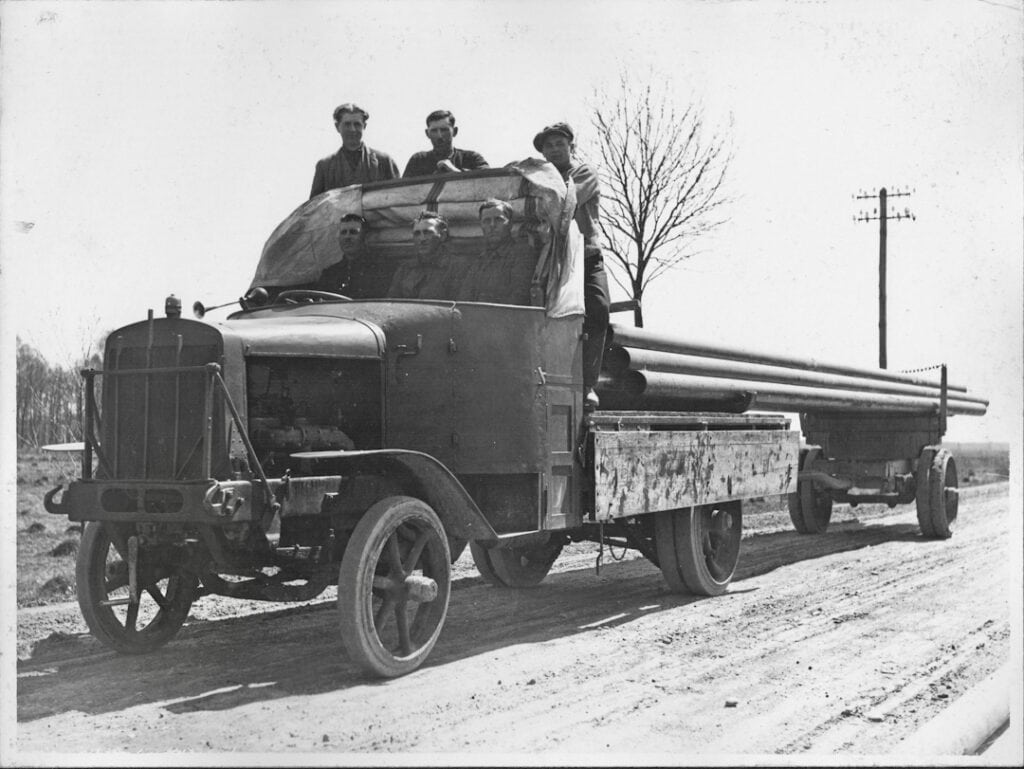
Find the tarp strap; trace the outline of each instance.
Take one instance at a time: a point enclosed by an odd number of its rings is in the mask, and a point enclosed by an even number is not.
[[[424,202],[427,211],[438,213],[438,202],[446,182],[443,176],[434,182],[430,189]]]

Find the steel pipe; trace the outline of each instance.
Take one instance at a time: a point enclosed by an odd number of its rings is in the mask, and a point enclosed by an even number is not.
[[[792,412],[812,413],[817,411],[876,412],[911,414],[937,414],[940,408],[939,397],[931,397],[883,393],[873,393],[752,380],[743,380],[665,372],[629,370],[605,385],[610,393],[626,394],[641,405],[672,404],[680,407],[689,402],[704,404],[745,400],[745,410],[777,409]],[[961,414],[982,415],[987,411],[984,405],[951,397],[946,403],[949,415]]]
[[[610,327],[608,344],[632,348],[692,355],[762,364],[897,382],[929,387],[935,387],[936,383],[925,379],[880,369],[861,368],[820,361],[814,359],[768,354],[755,350],[749,350],[682,340],[667,335],[613,323]],[[948,384],[948,391],[966,392],[966,386]]]
[[[642,371],[646,370],[702,376],[715,376],[730,379],[747,380],[878,393],[898,394],[940,398],[940,384],[921,385],[852,376],[700,356],[615,346],[605,354],[605,364],[611,373],[619,375],[628,370]],[[989,401],[964,394],[956,394],[955,399],[987,405]]]

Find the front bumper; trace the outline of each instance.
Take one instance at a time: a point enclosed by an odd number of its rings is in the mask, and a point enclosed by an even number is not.
[[[223,524],[252,520],[254,492],[253,482],[204,480],[173,482],[83,479],[71,483],[59,501],[55,498],[63,486],[59,486],[46,494],[44,504],[49,513],[67,516],[72,521],[88,521]]]

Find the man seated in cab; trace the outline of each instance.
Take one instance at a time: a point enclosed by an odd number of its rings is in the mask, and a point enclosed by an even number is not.
[[[356,184],[399,178],[398,166],[388,154],[365,146],[362,137],[370,114],[353,103],[344,103],[335,108],[333,115],[335,128],[342,138],[342,147],[335,153],[317,162],[310,194],[310,199],[328,190]]]
[[[518,248],[512,234],[513,212],[511,204],[502,200],[492,198],[485,201],[479,208],[479,220],[485,243],[484,251],[471,265],[464,276],[457,298],[461,300],[508,304],[530,305],[530,286],[536,261],[527,258],[529,248],[522,244]]]
[[[403,262],[396,270],[387,293],[389,298],[436,299],[454,299],[460,281],[452,266],[452,260],[447,248],[448,234],[448,221],[436,212],[424,211],[413,221],[412,230],[415,258]]]
[[[342,258],[324,270],[313,288],[343,295],[353,299],[379,297],[383,295],[383,288],[372,266],[366,247],[365,221],[360,215],[350,213],[343,215],[339,223],[338,240],[342,254]]]
[[[560,122],[546,127],[534,137],[533,146],[559,171],[566,182],[572,181],[576,187],[577,205],[574,218],[583,236],[585,245],[584,296],[585,307],[583,357],[583,373],[585,393],[584,408],[590,410],[596,409],[600,401],[594,391],[602,365],[603,351],[609,323],[610,297],[601,248],[596,244],[599,233],[600,195],[598,176],[588,164],[578,162],[575,156],[574,134],[568,123]]]
[[[409,160],[403,173],[403,178],[431,175],[437,173],[451,173],[488,168],[488,163],[478,152],[453,147],[453,141],[458,132],[454,115],[449,110],[436,110],[427,116],[425,133],[432,146],[432,150],[415,153]]]

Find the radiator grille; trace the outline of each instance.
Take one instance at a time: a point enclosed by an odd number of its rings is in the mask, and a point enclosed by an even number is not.
[[[103,379],[100,442],[110,475],[114,478],[152,480],[192,480],[204,478],[203,451],[205,396],[209,376],[203,365],[221,360],[220,342],[205,344],[184,344],[176,334],[169,340],[158,339],[152,344],[122,337],[108,346]],[[224,478],[228,469],[225,410],[222,399],[218,393],[213,399],[212,419],[211,476]],[[146,369],[148,373],[129,373]],[[185,367],[194,367],[188,371],[179,371]]]

